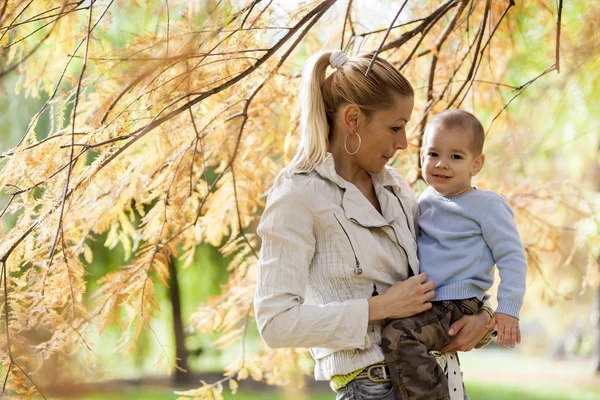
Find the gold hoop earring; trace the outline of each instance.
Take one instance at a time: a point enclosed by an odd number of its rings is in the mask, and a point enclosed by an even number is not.
[[[362,142],[362,140],[358,132],[354,132],[353,134],[355,134],[358,138],[359,139],[359,143],[358,147],[355,152],[350,152],[347,147],[347,140],[351,133],[348,133],[345,138],[344,142],[344,146],[345,150],[349,155],[353,155],[357,153],[359,150],[361,146]]]

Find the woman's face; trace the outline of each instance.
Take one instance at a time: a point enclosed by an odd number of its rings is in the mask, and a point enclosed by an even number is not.
[[[367,172],[372,174],[381,172],[387,163],[395,154],[398,150],[407,148],[406,125],[410,119],[414,105],[414,97],[398,97],[393,107],[372,112],[368,119],[363,113],[359,116],[356,130],[361,137],[362,142],[358,152],[354,156],[359,167]],[[347,142],[349,152],[354,151],[358,145],[358,140],[354,135],[350,135]]]

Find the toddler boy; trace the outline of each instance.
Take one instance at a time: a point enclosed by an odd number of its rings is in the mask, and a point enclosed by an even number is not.
[[[441,350],[450,340],[448,327],[465,314],[477,314],[481,309],[483,297],[494,281],[494,264],[498,267],[501,280],[498,291],[498,307],[487,327],[497,326],[499,344],[513,346],[520,342],[519,313],[524,297],[527,265],[524,250],[517,230],[512,211],[505,200],[496,193],[474,188],[470,181],[482,168],[486,157],[482,154],[484,130],[480,122],[470,113],[459,110],[446,110],[436,115],[427,126],[421,151],[423,178],[430,185],[419,198],[419,225],[418,250],[421,272],[426,272],[436,287],[431,309],[415,316],[391,321],[384,330],[382,344],[397,399],[449,399],[448,379],[429,350]]]

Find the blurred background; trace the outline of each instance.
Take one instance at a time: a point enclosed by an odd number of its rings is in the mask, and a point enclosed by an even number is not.
[[[600,3],[580,0],[565,2],[539,0],[513,6],[497,42],[491,41],[492,55],[502,60],[502,68],[492,71],[492,59],[482,68],[509,87],[501,93],[498,85],[475,85],[476,98],[465,100],[464,107],[474,111],[489,129],[486,141],[486,169],[476,184],[488,189],[497,190],[509,198],[518,218],[548,222],[553,229],[545,230],[523,223],[522,237],[531,251],[528,291],[521,319],[522,344],[514,349],[503,349],[495,344],[460,356],[470,399],[600,399],[600,315],[598,221],[600,206]],[[192,389],[221,380],[243,353],[247,359],[266,351],[251,320],[244,328],[244,338],[231,343],[218,329],[209,334],[198,328],[198,307],[212,304],[224,291],[233,272],[228,269],[236,255],[224,253],[225,238],[218,243],[199,242],[191,262],[174,258],[170,261],[169,285],[156,285],[155,306],[149,329],[142,330],[130,355],[116,349],[124,330],[119,322],[108,326],[100,335],[92,329],[86,339],[92,350],[74,351],[75,366],[89,359],[95,370],[93,378],[52,394],[50,398],[77,396],[84,398],[178,398],[174,391],[185,391],[189,397],[200,396]],[[285,371],[289,354],[291,369],[282,375],[268,374],[257,361],[238,373],[235,383],[223,382],[225,398],[296,399],[319,399],[334,398],[326,384],[315,383],[310,376],[311,362],[304,351],[272,356],[271,361]],[[335,3],[287,62],[295,83],[304,60],[317,49],[339,47],[339,34],[349,3],[352,7],[356,32],[387,28],[401,2],[387,1],[373,3],[356,1]],[[42,88],[35,89],[31,78],[16,70],[3,76],[0,82],[0,153],[6,153],[19,144],[31,121],[51,95]],[[132,32],[151,32],[165,28],[163,3],[126,1],[111,7],[111,21],[98,37],[117,50],[125,47]],[[93,304],[103,276],[120,269],[129,257],[123,244],[109,240],[109,231],[95,236],[88,242],[94,259],[86,264],[84,304]],[[224,5],[215,1],[192,3],[169,1],[173,20],[193,11],[198,21],[210,20],[210,10]],[[415,84],[420,110],[426,110],[427,75],[417,61],[404,70]],[[309,8],[319,2],[280,2],[273,12],[274,18]],[[561,9],[560,71],[554,70],[534,80],[555,61],[556,19]],[[54,134],[51,117],[43,113],[35,128],[38,141]],[[424,189],[408,159],[400,158],[395,164],[415,181],[416,191]],[[349,52],[376,48],[384,32],[380,32],[371,44],[351,45]],[[20,216],[16,213],[3,216],[4,232],[8,232]],[[409,49],[383,54],[397,61],[405,57]],[[498,118],[500,106],[487,98],[496,96],[509,104]],[[2,209],[9,198],[6,186],[0,195]],[[284,383],[277,376],[286,376],[286,386],[268,386],[263,382]],[[474,14],[483,12],[484,2],[474,2]],[[73,102],[65,101],[66,127]],[[425,2],[424,10],[434,10],[440,2]],[[173,368],[175,357],[188,373]],[[72,67],[74,76],[82,64],[77,59]],[[404,17],[418,16],[417,5]],[[55,47],[42,48],[43,54],[53,54]],[[509,2],[493,2],[501,10]],[[283,134],[295,131],[284,124]],[[392,31],[388,42],[401,35]],[[245,228],[251,233],[256,219]],[[227,6],[233,9],[239,3],[230,1]],[[228,18],[225,12],[213,18]],[[413,135],[418,136],[419,127],[415,125]],[[267,39],[273,43],[278,33]],[[165,353],[168,362],[160,361]]]

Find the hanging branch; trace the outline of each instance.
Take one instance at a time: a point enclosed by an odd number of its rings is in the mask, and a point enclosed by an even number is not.
[[[476,76],[483,58],[485,50],[487,49],[495,33],[503,19],[510,9],[510,8],[514,6],[514,2],[511,1],[500,17],[498,21],[491,31],[489,36],[486,42],[482,48],[481,47],[479,58],[472,77],[470,78],[464,96],[458,104],[459,108],[465,99],[472,85],[475,81]]]
[[[9,67],[4,69],[5,70],[0,70],[0,80],[11,72],[13,71],[26,61],[37,52],[42,45],[48,40],[58,25],[60,18],[57,18],[52,25],[51,29],[47,33],[28,53],[19,60]],[[33,0],[28,4],[22,12],[28,7],[30,6]],[[66,5],[66,0],[61,9],[62,10]],[[3,37],[8,30],[3,33]],[[90,2],[93,4],[94,0]]]
[[[371,69],[374,62],[381,50],[394,24],[402,11],[406,5],[408,1],[409,0],[405,0],[403,4],[401,6],[399,10],[389,26],[383,39],[378,48],[374,54],[370,63],[365,73],[365,76],[367,76]]]
[[[35,127],[40,117],[47,108],[50,103],[54,99],[58,92],[62,82],[75,55],[86,40],[85,38],[79,42],[66,64],[51,95],[41,108],[32,119],[27,128],[23,136],[15,147],[15,149],[18,149]],[[92,28],[92,32],[103,18],[115,0],[111,0]],[[58,137],[59,135],[51,136],[37,143],[23,149],[24,151],[34,147],[47,140]],[[0,160],[6,155],[10,155],[14,154],[14,151],[0,155]],[[80,10],[87,9],[87,7],[82,9]]]
[[[340,50],[344,52],[344,43],[346,27],[348,21],[351,29],[351,39],[355,34],[354,29],[352,25],[351,16],[351,9],[353,1],[354,0],[349,0],[344,19],[344,21],[341,33],[341,37]]]
[[[462,0],[459,4],[445,29],[435,43],[435,50],[432,55],[432,57],[429,74],[427,92],[427,100],[428,104],[433,104],[433,97],[434,99],[433,89],[435,74],[439,57],[439,53],[444,43],[454,28],[457,20],[464,10],[469,1],[470,0]],[[424,113],[424,116],[420,122],[420,132],[424,132],[427,122],[428,113]],[[421,176],[421,158],[418,156],[418,176]],[[423,134],[421,133],[418,139],[418,148],[422,147]]]
[[[381,48],[380,52],[384,52],[391,49],[399,48],[419,33],[424,32],[431,22],[439,20],[449,10],[454,7],[458,4],[458,0],[447,0],[443,3],[427,17],[423,18],[421,24],[420,24],[412,30],[404,33],[397,39],[385,45]]]
[[[6,337],[6,343],[7,353],[10,361],[0,395],[0,397],[4,397],[4,395],[11,369],[13,365],[18,368],[21,372],[31,383],[36,390],[40,392],[38,386],[29,374],[25,373],[22,367],[15,361],[12,351],[12,341],[10,331],[9,312],[8,291],[7,280],[8,276],[6,262],[8,260],[2,259],[0,260],[1,268],[1,278],[3,285],[4,293],[3,297],[4,303],[4,319],[6,331],[5,333]],[[44,395],[40,393],[43,398],[46,399]]]
[[[205,320],[228,338],[242,339],[241,366],[232,367],[223,379],[202,389],[211,390],[252,368],[263,369],[266,357],[258,362],[245,353],[246,329],[252,318],[251,288],[258,249],[253,226],[265,203],[255,193],[263,193],[269,177],[286,159],[278,156],[297,140],[297,113],[291,111],[296,101],[292,87],[298,82],[297,63],[290,63],[290,57],[305,40],[307,53],[316,46],[310,36],[336,0],[320,2],[279,13],[273,1],[247,0],[241,3],[215,1],[209,18],[193,31],[199,17],[179,3],[166,0],[157,3],[166,14],[151,28],[132,33],[134,38],[121,47],[102,46],[104,37],[95,40],[95,28],[104,17],[92,20],[93,1],[68,3],[37,12],[35,2],[22,1],[15,5],[0,4],[0,35],[13,41],[5,45],[18,60],[30,50],[21,48],[43,34],[40,29],[55,30],[45,44],[52,43],[57,34],[56,24],[82,16],[76,12],[88,9],[85,39],[71,35],[66,64],[55,87],[43,88],[51,96],[31,121],[17,147],[0,155],[0,161],[6,165],[1,178],[9,197],[0,217],[19,212],[15,229],[10,229],[0,252],[0,286],[5,288],[4,308],[9,346],[4,355],[5,380],[2,394],[15,388],[10,381],[29,368],[14,348],[27,339],[17,330],[28,305],[17,296],[35,294],[35,308],[27,319],[27,328],[57,328],[52,339],[37,345],[44,359],[82,342],[91,351],[84,334],[98,321],[103,328],[114,322],[107,314],[129,310],[124,322],[135,324],[123,333],[121,346],[136,344],[127,334],[150,329],[168,363],[173,363],[151,324],[156,304],[154,290],[157,278],[166,285],[162,255],[183,247],[187,263],[193,260],[195,246],[202,241],[220,247],[223,255],[232,255],[230,283],[198,313],[198,325]],[[376,56],[390,49],[389,60],[407,71],[426,94],[411,129],[411,150],[419,143],[430,113],[444,107],[458,107],[484,84],[514,89],[509,102],[493,98],[492,112],[503,107],[493,120],[540,77],[559,67],[562,1],[557,2],[558,16],[550,15],[550,28],[556,23],[555,65],[518,87],[495,81],[496,67],[502,75],[496,42],[504,43],[505,17],[515,2],[509,0],[502,6],[458,0],[442,0],[424,9],[402,2],[393,20],[382,29],[364,31],[363,15],[355,15],[357,3],[350,0],[339,9],[343,23],[339,45],[342,51],[370,46]],[[89,264],[89,240],[108,232],[111,247],[121,242],[131,263],[103,277],[96,308],[89,314],[78,296],[85,296],[82,255]],[[527,223],[550,230],[550,241],[563,234],[538,218],[525,212]],[[33,134],[46,110],[51,121],[49,135],[39,139]],[[402,152],[411,175],[419,161],[413,152]],[[66,72],[74,58],[81,60],[81,73],[73,78]],[[397,19],[410,6],[415,19],[401,24]],[[66,129],[64,105],[73,106]],[[570,248],[559,248],[555,254],[574,255]],[[32,172],[33,159],[47,164]],[[48,299],[58,294],[63,295],[56,306]],[[36,66],[32,57],[19,67]],[[254,180],[252,175],[264,168],[264,175]],[[35,382],[18,383],[35,390]],[[504,11],[496,22],[496,9]],[[10,273],[22,267],[22,274]],[[374,33],[382,36],[373,42]]]
[[[411,61],[413,56],[429,32],[436,24],[445,14],[440,13],[437,17],[430,21],[430,23],[426,26],[417,42],[413,47],[411,51],[399,68],[401,70]],[[449,8],[446,10],[448,11],[451,9]]]
[[[23,8],[5,29],[5,30],[1,36],[0,34],[0,43],[5,36],[8,31],[14,26],[16,22],[19,18],[29,7],[33,2],[33,0],[30,0],[28,4]],[[6,7],[7,4],[6,0],[4,3],[3,10],[2,14],[4,14]]]
[[[561,25],[563,1],[564,0],[558,0],[558,10],[556,28],[556,34],[555,57],[555,61],[556,69],[557,73],[560,73],[560,47]]]
[[[460,95],[467,85],[474,77],[475,68],[477,64],[478,56],[481,45],[485,31],[486,26],[490,8],[491,4],[491,0],[487,0],[483,18],[480,25],[478,39],[477,37],[476,46],[474,52],[474,59],[468,72],[466,80],[460,87],[452,99],[448,104],[447,108],[451,108]]]
[[[63,236],[64,241],[63,226],[63,219],[66,202],[66,198],[69,188],[73,166],[76,160],[74,162],[74,147],[72,146],[70,150],[66,181],[64,186],[63,195],[61,203],[57,229],[52,247],[50,251],[48,265],[51,266],[58,241],[60,236]],[[86,43],[84,55],[84,62],[78,80],[73,111],[71,137],[71,145],[73,145],[75,140],[75,130],[76,120],[82,81],[84,76],[88,61],[87,59],[89,48],[89,42],[92,30],[93,0],[89,6],[88,27],[87,25]],[[63,253],[65,250],[63,247]]]

